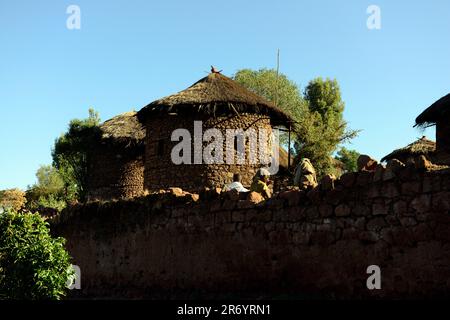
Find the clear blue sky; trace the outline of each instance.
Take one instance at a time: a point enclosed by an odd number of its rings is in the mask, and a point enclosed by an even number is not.
[[[364,129],[349,147],[377,158],[420,137],[423,133],[412,127],[415,117],[427,106],[450,91],[450,0],[421,0],[293,1],[234,0],[220,1],[207,0],[197,1],[100,1],[64,0],[44,1],[0,0],[0,138],[0,189],[26,186],[35,182],[35,172],[40,165],[52,163],[50,153],[55,138],[65,130],[70,119],[85,117],[90,106],[98,110],[103,120],[133,108],[137,110],[157,98],[183,89],[205,75],[212,63],[229,76],[241,68],[275,68],[277,48],[281,49],[281,71],[304,88],[308,81],[318,76],[336,78],[339,82],[346,105],[345,118],[353,129]],[[81,30],[67,30],[66,25],[66,8],[73,3],[81,8]],[[371,3],[381,7],[381,30],[370,30],[366,28],[367,8]],[[425,134],[434,139],[434,129],[428,129]]]

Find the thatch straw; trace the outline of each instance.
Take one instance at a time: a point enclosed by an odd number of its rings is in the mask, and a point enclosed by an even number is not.
[[[416,118],[415,122],[416,122],[415,126],[427,127],[436,124],[437,121],[450,118],[450,93],[445,96],[441,98],[434,103],[426,109]]]
[[[252,92],[233,80],[219,73],[211,73],[188,88],[176,94],[162,98],[151,103],[139,111],[138,117],[143,122],[147,114],[189,112],[196,112],[215,116],[221,114],[230,113],[234,114],[244,112],[263,114],[270,116],[274,124],[285,125],[292,121],[288,115],[272,103]]]
[[[412,157],[420,155],[427,155],[435,152],[436,148],[436,143],[430,140],[423,136],[423,137],[412,143],[403,148],[395,150],[381,159],[382,162],[387,161],[393,159],[405,158]]]
[[[124,144],[130,146],[143,145],[145,139],[146,133],[145,129],[142,125],[137,118],[137,112],[131,111],[119,115],[111,119],[104,122],[100,127],[102,135],[102,139],[110,140],[116,143]]]

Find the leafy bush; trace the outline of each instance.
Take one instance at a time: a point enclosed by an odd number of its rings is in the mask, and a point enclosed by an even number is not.
[[[25,192],[19,189],[10,189],[6,190],[0,191],[0,207],[4,209],[11,209],[17,211],[21,209],[22,209],[26,202]]]
[[[0,215],[0,299],[28,300],[59,299],[65,295],[67,280],[74,275],[70,262],[70,258],[64,247],[65,240],[61,238],[51,238],[48,225],[39,214],[21,214],[8,210]]]
[[[27,201],[28,199],[27,208],[31,211],[40,211],[45,208],[49,208],[54,209],[59,212],[66,207],[67,204],[65,194],[64,182],[58,170],[52,166],[48,165],[43,165],[38,170],[36,174],[37,179],[37,183],[27,189]]]
[[[59,199],[54,195],[51,194],[43,198],[42,196],[38,199],[37,203],[40,207],[45,208],[49,208],[54,209],[59,212],[60,212],[65,208],[67,204],[66,204],[65,200]]]

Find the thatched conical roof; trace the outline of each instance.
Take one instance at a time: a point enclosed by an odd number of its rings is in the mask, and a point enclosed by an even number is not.
[[[435,124],[439,120],[444,118],[449,119],[450,117],[450,93],[435,102],[429,107],[422,112],[416,119],[416,123],[415,126],[422,126],[426,127]]]
[[[436,149],[436,143],[430,140],[423,136],[423,137],[412,143],[403,148],[397,149],[392,152],[381,159],[381,161],[387,161],[392,159],[396,159],[404,157],[412,157],[420,155],[427,155],[434,152]]]
[[[112,141],[115,143],[124,144],[130,146],[143,145],[145,140],[146,132],[144,127],[139,121],[137,117],[137,112],[131,111],[116,116],[111,119],[106,121],[100,125],[101,137],[103,140],[107,140]]]
[[[269,116],[275,125],[285,125],[292,121],[288,115],[272,103],[244,87],[235,81],[219,73],[211,73],[188,88],[182,91],[155,101],[146,106],[140,111],[138,115],[141,121],[149,114],[166,113],[193,112],[208,114],[213,116],[228,113],[242,113],[246,112],[251,113],[265,114]]]

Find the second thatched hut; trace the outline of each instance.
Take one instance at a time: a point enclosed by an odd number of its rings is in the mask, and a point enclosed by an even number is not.
[[[400,160],[401,162],[406,163],[413,160],[418,156],[423,155],[428,159],[434,162],[436,146],[435,142],[430,140],[423,136],[423,137],[406,146],[407,147],[400,148],[395,150],[381,159],[381,161],[388,161],[394,159]]]
[[[87,193],[88,201],[101,200],[108,200],[122,198],[129,198],[142,195],[144,190],[144,156],[145,130],[137,118],[135,111],[121,114],[107,121],[100,125],[100,134],[95,145],[92,146],[88,168],[88,189]]]

